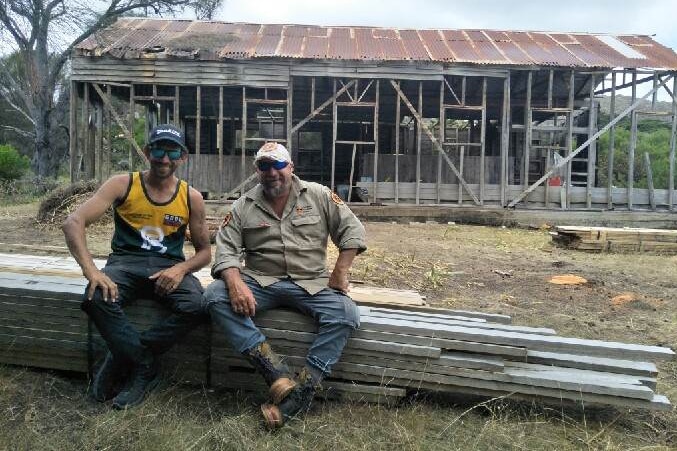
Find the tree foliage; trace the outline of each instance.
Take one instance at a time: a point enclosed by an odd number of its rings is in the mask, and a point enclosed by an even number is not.
[[[30,161],[26,156],[20,155],[18,151],[13,147],[9,145],[0,145],[0,181],[9,181],[18,179],[22,177],[30,167]]]
[[[658,189],[667,189],[669,177],[669,158],[671,127],[669,123],[657,120],[646,119],[638,122],[637,131],[637,139],[634,158],[634,186],[640,188],[647,188],[647,171],[644,154],[648,152],[650,160],[654,187]],[[629,164],[628,158],[631,136],[631,127],[629,121],[622,121],[615,127],[614,142],[614,157],[613,162],[614,172],[612,184],[618,187],[627,187],[628,182]],[[606,170],[608,166],[610,134],[606,133],[599,138],[598,149],[599,184],[604,187],[607,183],[608,175]]]
[[[39,177],[56,175],[61,157],[53,150],[54,130],[66,124],[58,124],[52,113],[61,95],[67,91],[62,83],[64,69],[74,47],[97,31],[111,24],[120,16],[135,13],[158,16],[174,13],[188,6],[205,17],[211,17],[218,6],[216,0],[112,0],[108,2],[94,2],[83,0],[0,0],[0,45],[12,55],[0,61],[0,98],[31,125],[26,129],[9,124],[16,133],[31,139],[34,145],[32,164],[34,170]]]

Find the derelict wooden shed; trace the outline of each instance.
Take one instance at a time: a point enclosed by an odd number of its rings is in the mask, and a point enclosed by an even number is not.
[[[345,198],[374,203],[441,204],[538,208],[612,208],[674,210],[675,138],[677,119],[677,53],[647,36],[478,30],[433,30],[257,24],[123,18],[75,47],[72,57],[71,134],[71,179],[104,178],[117,168],[111,166],[112,128],[129,138],[135,117],[144,106],[148,126],[169,121],[185,129],[191,154],[180,175],[213,199],[233,196],[253,182],[252,155],[266,141],[281,141],[291,151],[299,177],[328,185]],[[634,163],[638,120],[659,115],[672,126],[668,185],[637,187]],[[630,116],[632,138],[626,150],[628,165],[620,169],[614,165],[614,124]],[[658,90],[667,91],[672,99],[672,112],[662,113],[639,107],[644,98],[654,107]],[[598,137],[610,133],[609,152],[602,166],[598,157]],[[610,94],[610,121],[599,121],[599,97]],[[614,107],[617,91],[630,91],[632,105],[621,110]],[[129,162],[141,149],[129,139]],[[625,181],[622,189],[613,185],[618,179]]]

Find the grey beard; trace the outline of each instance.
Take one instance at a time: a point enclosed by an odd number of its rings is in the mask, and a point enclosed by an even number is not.
[[[286,193],[291,183],[282,184],[275,187],[269,187],[264,183],[262,183],[264,194],[268,197],[272,198],[276,198]]]

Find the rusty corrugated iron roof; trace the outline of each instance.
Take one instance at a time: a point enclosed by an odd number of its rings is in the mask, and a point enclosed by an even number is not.
[[[270,58],[288,58],[336,60],[404,61],[450,63],[454,62],[487,65],[526,65],[572,67],[613,67],[677,69],[677,53],[644,35],[607,35],[591,33],[562,33],[484,30],[420,30],[362,27],[329,27],[294,25],[274,25],[133,18],[123,18],[76,46],[76,53],[87,56],[110,56],[123,59],[150,58],[159,53],[178,58],[206,60]]]

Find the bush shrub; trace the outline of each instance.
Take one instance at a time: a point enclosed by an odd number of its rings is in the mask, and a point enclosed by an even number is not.
[[[30,166],[30,161],[28,157],[20,155],[18,151],[13,147],[9,145],[0,145],[0,180],[7,181],[16,180],[22,177],[26,173]]]

